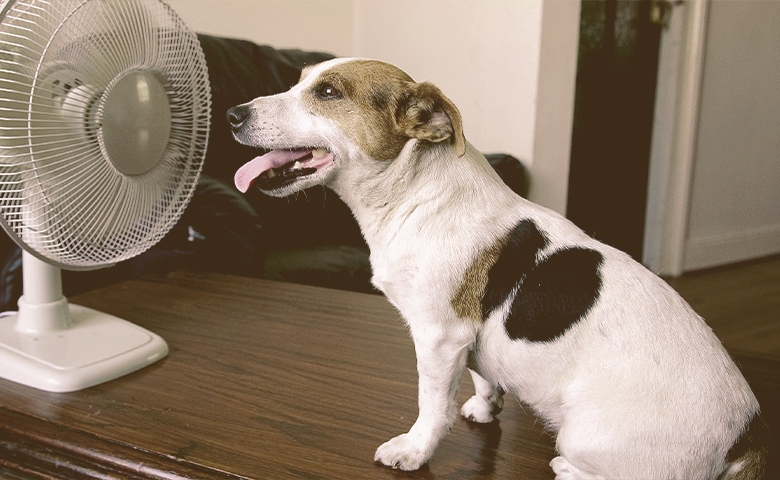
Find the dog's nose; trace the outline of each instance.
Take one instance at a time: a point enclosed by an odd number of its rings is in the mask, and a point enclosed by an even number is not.
[[[229,109],[227,113],[227,119],[231,127],[234,131],[240,128],[246,120],[250,115],[251,111],[250,107],[244,105],[240,105]]]

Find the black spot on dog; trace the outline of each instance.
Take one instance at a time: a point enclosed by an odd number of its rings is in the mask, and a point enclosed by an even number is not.
[[[488,273],[488,279],[481,302],[483,318],[487,318],[494,310],[504,303],[515,287],[534,268],[538,252],[547,246],[548,240],[539,230],[533,221],[525,219],[519,222],[507,236],[503,249]]]
[[[598,252],[583,248],[566,248],[555,252],[532,268],[523,279],[513,302],[505,323],[506,333],[513,339],[527,339],[531,341],[550,341],[561,335],[573,324],[583,317],[598,299],[601,286],[601,277],[599,269],[604,257]]]

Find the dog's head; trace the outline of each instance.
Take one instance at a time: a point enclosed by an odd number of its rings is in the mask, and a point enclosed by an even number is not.
[[[285,93],[260,98],[228,110],[228,119],[235,138],[243,144],[271,151],[249,162],[238,170],[235,179],[238,189],[245,192],[253,183],[270,195],[283,196],[316,184],[327,184],[341,165],[351,161],[389,162],[397,158],[408,142],[417,140],[422,148],[430,144],[440,145],[445,141],[459,157],[464,154],[466,147],[460,114],[454,104],[431,83],[416,83],[400,69],[383,62],[359,59],[335,59],[304,69],[299,83]]]

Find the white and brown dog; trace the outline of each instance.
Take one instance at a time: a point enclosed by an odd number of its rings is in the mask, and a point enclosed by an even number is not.
[[[663,281],[623,253],[592,239],[562,216],[519,197],[503,183],[482,155],[465,140],[459,110],[431,83],[417,83],[393,65],[364,59],[336,59],[304,69],[299,83],[286,93],[256,99],[229,110],[228,119],[238,142],[272,151],[247,163],[235,175],[236,186],[244,192],[253,184],[272,196],[284,196],[319,183],[330,187],[349,205],[370,248],[374,283],[404,316],[415,344],[419,377],[419,416],[409,431],[379,446],[374,460],[396,468],[413,471],[428,461],[457,416],[456,393],[462,373],[469,366],[477,394],[462,406],[461,415],[474,422],[490,422],[502,405],[502,392],[508,392],[529,405],[556,432],[558,456],[550,463],[558,479],[752,479],[761,476],[766,455],[758,403],[737,367],[703,320]]]

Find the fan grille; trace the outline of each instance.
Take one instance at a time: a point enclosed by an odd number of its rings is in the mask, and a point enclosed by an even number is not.
[[[0,21],[0,224],[20,245],[50,263],[70,269],[96,268],[137,256],[160,240],[178,220],[194,191],[205,154],[210,118],[210,90],[205,60],[197,38],[169,6],[159,0],[20,0],[4,5]],[[120,85],[135,82],[138,77],[137,95],[147,103],[145,117],[115,101]],[[129,168],[119,155],[136,159],[142,168]],[[117,138],[129,136],[129,147],[117,146]],[[147,98],[158,90],[159,98]]]

